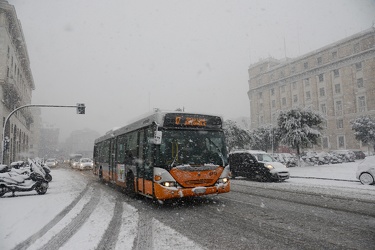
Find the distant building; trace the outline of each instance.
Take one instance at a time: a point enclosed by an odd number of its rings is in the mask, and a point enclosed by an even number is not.
[[[0,0],[0,110],[1,128],[3,128],[6,118],[15,108],[31,103],[32,93],[35,87],[30,67],[30,63],[25,40],[20,22],[18,20],[14,6],[3,0]],[[4,163],[22,159],[29,155],[30,145],[31,145],[33,116],[29,109],[22,109],[14,114],[7,123],[5,130],[5,135],[9,140],[8,149],[5,153]],[[3,154],[0,149],[0,156]],[[0,138],[2,142],[2,134]]]
[[[49,127],[45,125],[40,130],[40,136],[39,155],[37,156],[44,158],[58,158],[60,155],[58,146],[59,130],[58,128],[50,127]]]
[[[101,136],[98,132],[88,129],[85,129],[81,130],[73,131],[64,144],[62,151],[64,151],[66,155],[72,154],[74,153],[78,153],[83,155],[83,157],[87,157],[91,158],[93,157],[93,153],[94,141],[95,139]]]
[[[359,149],[367,150],[367,146],[357,141],[354,137],[350,122],[357,117],[366,115],[375,117],[375,27],[369,29],[294,59],[279,60],[268,58],[250,66],[248,70],[249,76],[249,88],[248,95],[250,103],[251,130],[265,124],[276,124],[279,111],[299,107],[309,107],[322,113],[326,119],[325,127],[320,145],[314,147],[314,150]]]

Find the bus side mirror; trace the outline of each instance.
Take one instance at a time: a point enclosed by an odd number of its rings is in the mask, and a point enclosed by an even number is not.
[[[162,131],[155,131],[154,134],[154,138],[153,143],[156,145],[160,145],[162,140]]]

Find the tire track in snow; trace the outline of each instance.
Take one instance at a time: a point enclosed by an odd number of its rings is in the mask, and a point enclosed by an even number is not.
[[[69,213],[72,209],[81,199],[87,192],[91,184],[88,184],[78,196],[64,209],[53,219],[41,229],[37,232],[24,241],[18,244],[14,249],[15,250],[24,250],[31,246],[34,242],[40,238],[45,234],[52,228]]]
[[[145,212],[140,212],[139,215],[137,234],[137,238],[135,242],[136,244],[133,249],[138,250],[152,250],[153,248],[153,225],[152,220],[153,218]]]
[[[41,248],[40,249],[42,250],[57,249],[64,245],[79,229],[84,223],[87,220],[90,215],[94,210],[99,202],[101,196],[101,192],[100,191],[99,195],[93,195],[90,200],[84,207],[80,213],[59,233],[55,235],[52,239]]]
[[[120,231],[122,219],[123,207],[122,202],[117,199],[115,204],[114,213],[110,222],[101,240],[97,246],[96,249],[115,249],[116,244]]]

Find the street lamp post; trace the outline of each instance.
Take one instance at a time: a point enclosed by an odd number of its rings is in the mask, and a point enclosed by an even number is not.
[[[85,114],[85,104],[81,103],[77,103],[77,105],[52,105],[34,104],[30,104],[18,107],[11,112],[10,113],[6,118],[3,125],[2,136],[1,156],[0,157],[0,165],[3,164],[4,160],[5,152],[5,143],[7,142],[7,138],[5,136],[5,131],[7,123],[11,116],[16,112],[21,109],[29,107],[67,107],[71,108],[73,107],[77,109],[77,114]]]

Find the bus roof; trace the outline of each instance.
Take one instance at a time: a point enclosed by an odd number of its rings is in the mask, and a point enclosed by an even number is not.
[[[174,118],[178,117],[182,117],[186,125],[190,121],[186,121],[189,116],[195,117],[195,121],[191,121],[193,125],[199,126],[200,122],[204,118],[210,118],[210,124],[216,125],[218,129],[222,127],[222,117],[217,115],[197,113],[188,113],[181,111],[167,111],[155,110],[155,111],[147,113],[139,117],[134,120],[129,124],[119,128],[108,131],[106,134],[96,139],[95,143],[129,132],[136,130],[140,128],[149,126],[155,124],[160,127],[168,126],[181,127],[184,125],[180,124],[176,125]],[[173,125],[171,121],[173,117]]]

